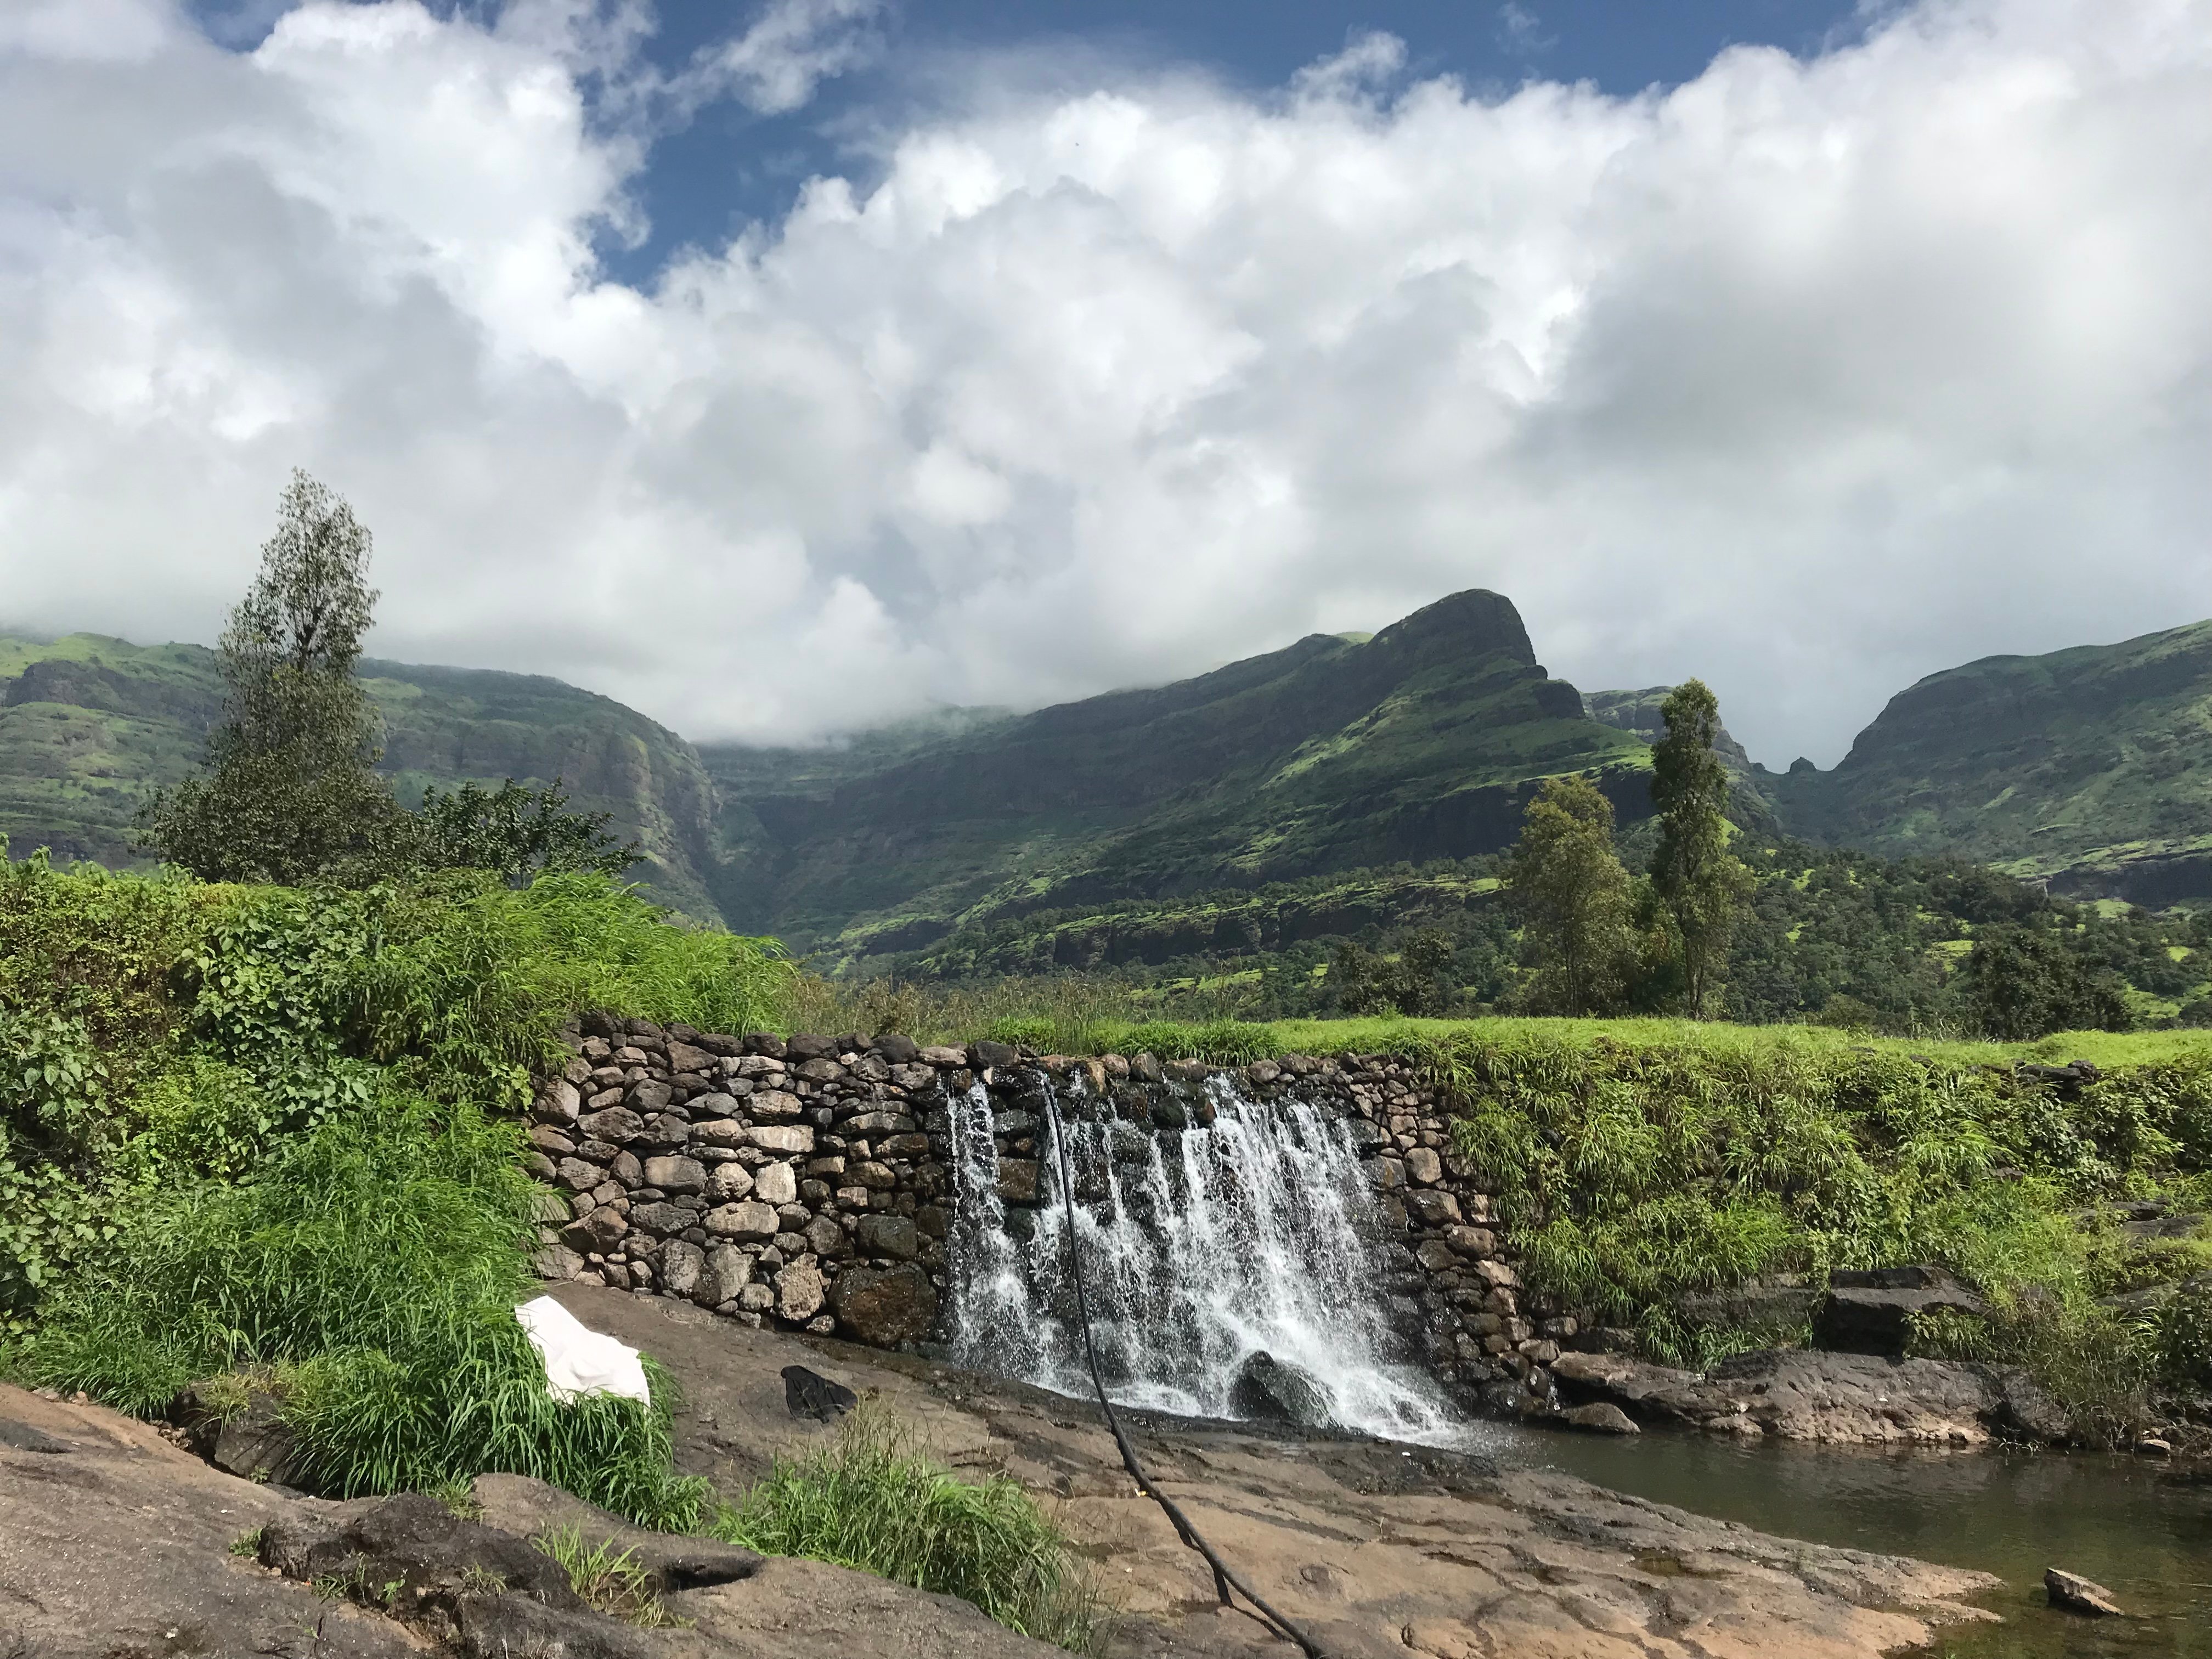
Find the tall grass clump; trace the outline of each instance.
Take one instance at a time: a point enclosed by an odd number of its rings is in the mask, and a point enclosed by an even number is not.
[[[767,1553],[823,1560],[969,1601],[997,1621],[1023,1633],[1080,1652],[1092,1652],[1104,1633],[1101,1604],[1065,1536],[1017,1482],[1000,1475],[971,1485],[915,1451],[882,1415],[865,1410],[847,1419],[835,1439],[776,1461],[769,1477],[714,1519],[711,1530],[726,1540]]]
[[[669,1473],[669,1388],[657,1378],[653,1406],[599,1397],[561,1406],[549,1394],[542,1361],[512,1314],[531,1287],[525,1253],[532,1239],[532,1188],[520,1170],[516,1130],[476,1110],[388,1094],[277,1147],[265,1167],[235,1184],[202,1182],[149,1195],[101,1268],[76,1274],[50,1297],[23,1364],[32,1379],[143,1413],[159,1413],[188,1384],[244,1370],[270,1376],[316,1489],[343,1494],[425,1489],[495,1469],[535,1475],[652,1526],[685,1528],[696,1523],[702,1488]]]

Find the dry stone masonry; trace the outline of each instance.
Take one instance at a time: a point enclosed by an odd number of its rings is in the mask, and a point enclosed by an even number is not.
[[[1392,1326],[1452,1390],[1496,1409],[1544,1409],[1555,1398],[1548,1366],[1582,1330],[1572,1316],[1530,1297],[1489,1196],[1449,1143],[1445,1116],[1412,1066],[1385,1056],[1286,1057],[1226,1072],[1190,1060],[1162,1064],[1152,1056],[1037,1057],[1000,1043],[923,1048],[905,1036],[726,1036],[593,1015],[569,1034],[574,1059],[538,1091],[532,1114],[532,1170],[547,1187],[538,1267],[542,1275],[688,1300],[741,1322],[908,1348],[943,1338],[954,1203],[949,1104],[981,1079],[990,1086],[1000,1200],[1010,1231],[1026,1232],[1024,1214],[1053,1195],[1040,1160],[1048,1153],[1033,1097],[1048,1077],[1061,1091],[1136,1103],[1155,1134],[1176,1135],[1212,1121],[1212,1078],[1259,1102],[1293,1097],[1346,1121],[1371,1180],[1386,1243],[1375,1280],[1344,1293],[1383,1297]]]

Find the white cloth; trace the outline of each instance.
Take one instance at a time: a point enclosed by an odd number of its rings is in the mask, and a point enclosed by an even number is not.
[[[607,1394],[650,1403],[649,1389],[638,1351],[606,1334],[589,1330],[555,1298],[546,1295],[516,1307],[515,1316],[544,1360],[550,1391],[556,1401],[565,1404],[587,1395]]]

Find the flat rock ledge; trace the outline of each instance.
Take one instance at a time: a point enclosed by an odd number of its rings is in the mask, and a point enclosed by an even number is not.
[[[2070,1431],[2064,1412],[2018,1367],[1809,1350],[1765,1350],[1733,1357],[1704,1373],[1676,1370],[1618,1354],[1561,1354],[1553,1370],[1563,1402],[1612,1405],[1638,1424],[1686,1426],[1713,1432],[1826,1443],[1977,1447],[1998,1440],[2034,1444],[2063,1443]]]
[[[534,1480],[481,1477],[473,1521],[416,1497],[322,1503],[227,1475],[135,1420],[0,1389],[0,1613],[39,1659],[133,1652],[308,1652],[330,1659],[555,1650],[581,1659],[1049,1659],[1055,1650],[994,1625],[969,1605],[823,1564],[758,1558],[706,1541],[653,1537]],[[1928,1644],[1943,1626],[1992,1618],[1968,1601],[1996,1585],[1987,1575],[1893,1557],[1794,1542],[1538,1471],[1502,1473],[1476,1455],[1366,1441],[1146,1419],[1133,1431],[1152,1474],[1216,1546],[1340,1659],[1692,1659],[1723,1653],[1864,1659]],[[1117,1615],[1109,1659],[1289,1659],[1292,1652],[1249,1616],[1218,1608],[1206,1571],[1127,1479],[1095,1413],[1078,1401],[910,1356],[747,1327],[674,1300],[569,1284],[554,1292],[586,1322],[654,1354],[683,1384],[674,1437],[678,1465],[733,1496],[786,1455],[840,1432],[788,1408],[784,1367],[803,1364],[897,1420],[921,1446],[969,1477],[1003,1473],[1036,1494],[1073,1538]],[[526,1540],[567,1524],[638,1553],[687,1629],[644,1631],[579,1607]],[[392,1595],[397,1618],[315,1594],[311,1583],[348,1576]]]

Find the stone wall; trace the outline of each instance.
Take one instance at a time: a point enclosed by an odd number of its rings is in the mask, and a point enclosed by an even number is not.
[[[981,1078],[990,1084],[1003,1199],[1012,1219],[1042,1197],[1037,1097],[1043,1076],[1057,1078],[1072,1111],[1084,1095],[1139,1107],[1158,1133],[1173,1133],[1211,1121],[1206,1081],[1218,1068],[1151,1057],[1039,1058],[998,1043],[923,1048],[905,1037],[728,1036],[595,1016],[570,1034],[576,1057],[539,1091],[532,1113],[533,1171],[549,1185],[539,1272],[689,1300],[745,1322],[840,1335],[878,1346],[916,1346],[937,1337],[948,1271],[943,1251],[954,1205],[947,1100]],[[1445,1117],[1413,1067],[1385,1055],[1263,1060],[1235,1072],[1234,1082],[1255,1100],[1292,1096],[1347,1119],[1375,1185],[1388,1242],[1378,1279],[1362,1292],[1385,1297],[1391,1324],[1446,1384],[1494,1409],[1542,1409],[1554,1396],[1548,1367],[1564,1346],[1590,1338],[1572,1316],[1530,1296],[1489,1195],[1449,1143]]]

